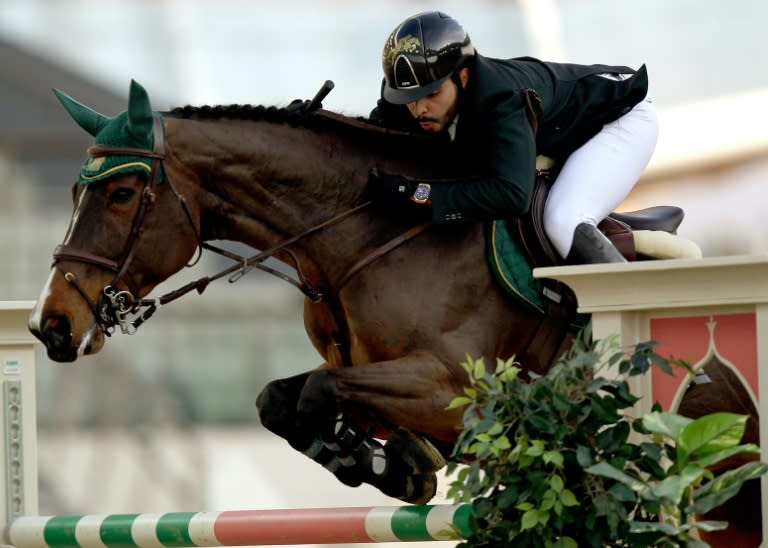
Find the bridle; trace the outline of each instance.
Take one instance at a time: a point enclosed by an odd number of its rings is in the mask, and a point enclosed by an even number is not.
[[[150,174],[145,180],[139,205],[133,219],[130,232],[118,260],[113,260],[64,244],[57,246],[53,254],[53,265],[62,272],[63,276],[81,295],[91,309],[98,324],[107,337],[111,334],[117,324],[124,333],[133,333],[137,327],[128,317],[139,305],[133,295],[136,291],[127,275],[128,268],[133,259],[146,215],[156,198],[153,188],[159,182],[164,154],[164,135],[161,118],[155,114],[153,121],[154,146],[152,151],[134,148],[94,145],[88,149],[89,157],[96,158],[112,155],[127,155],[144,157],[152,160]],[[73,273],[65,270],[61,265],[61,261],[72,261],[90,264],[116,273],[115,277],[103,290],[97,302],[94,302],[82,287]],[[185,202],[172,185],[174,191],[181,201],[187,216],[196,233],[198,233]],[[129,287],[124,291],[121,286]]]
[[[337,295],[347,282],[369,264],[425,230],[430,224],[417,225],[369,253],[353,265],[336,284],[333,291],[317,289],[307,281],[296,254],[287,247],[305,238],[338,223],[369,206],[372,202],[364,202],[335,216],[330,219],[253,256],[246,258],[202,241],[186,200],[177,190],[166,171],[163,184],[168,184],[184,211],[194,233],[199,251],[198,256],[189,266],[195,265],[203,248],[234,260],[235,264],[211,276],[203,277],[154,299],[137,299],[137,291],[127,273],[137,248],[147,213],[156,201],[155,186],[160,182],[165,154],[163,123],[159,115],[155,113],[153,124],[154,147],[152,151],[144,149],[95,145],[88,149],[89,156],[96,158],[111,155],[137,156],[152,159],[151,170],[145,181],[139,206],[133,219],[131,229],[119,259],[113,260],[64,244],[57,246],[53,254],[53,266],[60,270],[67,282],[73,286],[87,303],[104,334],[110,337],[117,325],[123,334],[132,334],[162,306],[194,290],[201,294],[212,281],[229,275],[229,282],[235,282],[253,268],[262,270],[294,285],[315,303],[328,303],[335,320],[334,338],[338,347],[348,347],[345,319]],[[98,301],[94,302],[71,272],[65,270],[62,265],[65,260],[90,264],[116,273],[113,280],[104,287]],[[297,279],[261,263],[279,252],[286,253],[293,261]]]

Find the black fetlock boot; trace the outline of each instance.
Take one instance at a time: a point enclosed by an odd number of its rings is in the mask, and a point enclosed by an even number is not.
[[[594,225],[587,223],[580,223],[575,230],[571,249],[565,260],[567,264],[582,264],[615,263],[627,262],[625,258],[605,235]]]
[[[387,460],[383,444],[373,438],[371,434],[365,430],[351,425],[346,419],[342,413],[338,413],[333,422],[320,434],[325,449],[332,452],[336,457],[324,467],[331,471],[345,484],[355,487],[364,482],[377,486],[377,482],[388,473]]]
[[[349,465],[344,458],[340,458],[337,452],[328,448],[323,440],[319,437],[315,437],[310,439],[300,440],[294,439],[290,441],[291,446],[295,449],[316,462],[331,472],[344,484],[351,487],[357,487],[363,483],[364,479],[356,468]]]
[[[395,430],[385,445],[372,437],[371,433],[350,424],[340,412],[331,425],[321,433],[324,449],[334,452],[337,457],[324,466],[330,470],[344,483],[351,485],[350,480],[367,483],[377,488],[387,495],[412,504],[424,504],[434,497],[437,487],[436,471],[446,464],[440,452],[424,439],[409,431],[402,429]]]

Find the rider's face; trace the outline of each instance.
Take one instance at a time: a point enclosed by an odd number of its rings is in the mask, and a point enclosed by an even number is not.
[[[441,132],[449,127],[455,115],[458,101],[458,88],[453,79],[449,77],[436,91],[414,102],[408,103],[407,107],[411,113],[419,122],[422,128],[426,131]],[[466,86],[469,71],[465,68],[459,71],[459,77],[462,87]]]

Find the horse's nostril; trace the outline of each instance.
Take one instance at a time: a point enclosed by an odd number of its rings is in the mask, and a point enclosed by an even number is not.
[[[49,348],[63,348],[68,347],[72,339],[72,334],[69,320],[65,316],[53,315],[47,318],[43,324],[42,331],[43,337]]]

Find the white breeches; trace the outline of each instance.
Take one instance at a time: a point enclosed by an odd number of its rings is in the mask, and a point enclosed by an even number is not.
[[[657,141],[658,131],[658,122],[655,109],[650,99],[646,98],[619,119],[604,126],[600,132],[571,154],[565,162],[549,193],[544,212],[544,228],[549,238],[562,257],[566,257],[570,251],[575,227],[582,222],[597,224],[616,208],[626,197],[632,189],[650,160]]]

